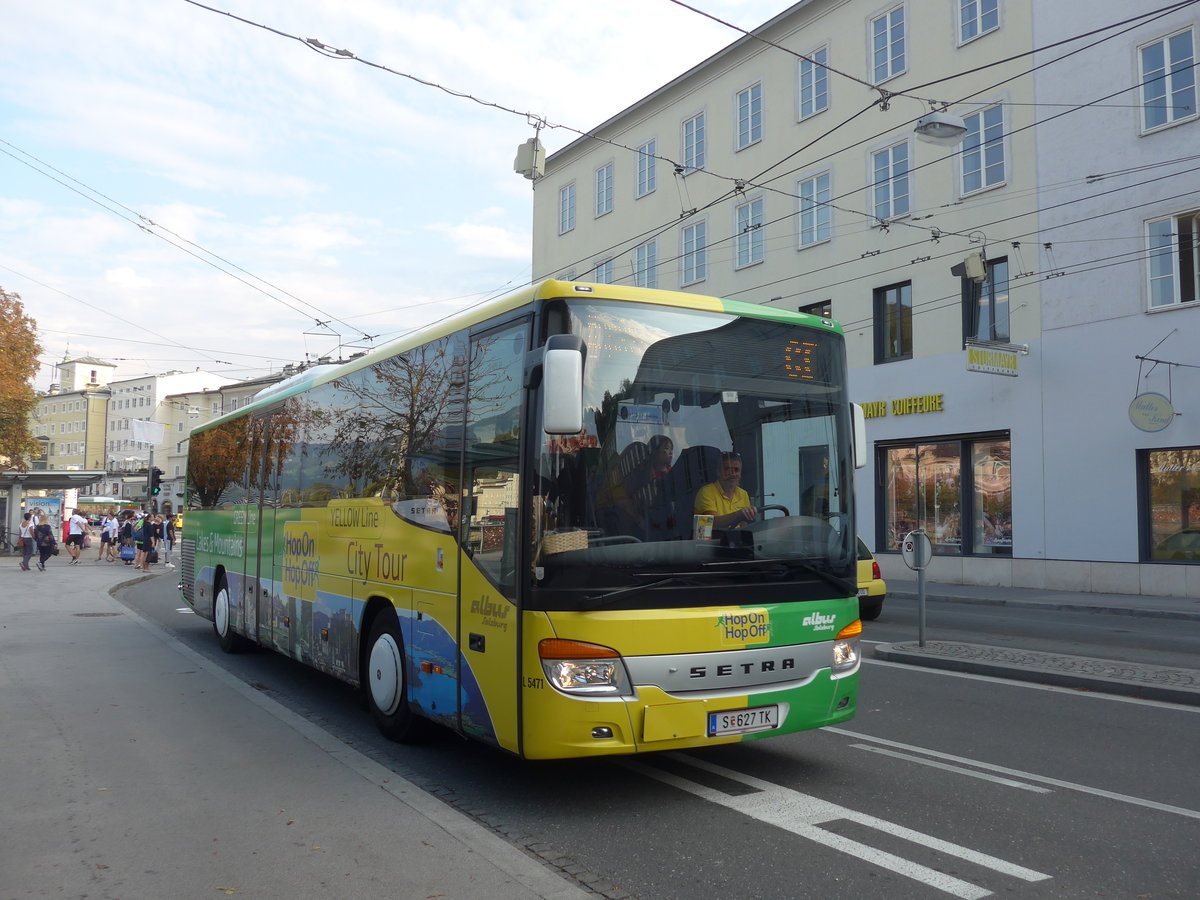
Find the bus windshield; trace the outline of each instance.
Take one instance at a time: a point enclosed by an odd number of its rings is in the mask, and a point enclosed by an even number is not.
[[[854,595],[855,546],[850,427],[844,388],[845,359],[842,338],[832,329],[654,305],[571,299],[559,319],[585,343],[583,432],[572,436],[543,435],[536,457],[534,586],[528,604],[531,608],[576,610],[674,607],[821,600]]]

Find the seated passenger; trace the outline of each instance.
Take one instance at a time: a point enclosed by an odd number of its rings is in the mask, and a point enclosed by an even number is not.
[[[721,456],[721,476],[717,481],[704,485],[697,494],[694,505],[694,514],[714,516],[714,528],[719,529],[735,528],[755,520],[758,511],[751,504],[747,492],[739,485],[742,469],[741,456],[735,452],[723,452]]]

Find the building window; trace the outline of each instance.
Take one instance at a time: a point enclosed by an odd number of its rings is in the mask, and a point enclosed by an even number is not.
[[[634,253],[634,284],[639,287],[653,288],[657,287],[657,251],[656,240],[651,240],[635,248]]]
[[[1193,211],[1182,215],[1150,221],[1148,225],[1149,249],[1149,296],[1151,308],[1162,308],[1196,301],[1200,293],[1200,211]]]
[[[875,360],[876,364],[911,358],[913,353],[911,281],[874,290],[874,303]]]
[[[800,119],[805,119],[828,108],[828,47],[822,47],[800,61],[799,67],[800,95]]]
[[[595,214],[598,217],[613,211],[614,175],[614,164],[610,162],[595,171]]]
[[[681,285],[687,285],[705,280],[706,274],[706,222],[699,222],[682,228],[682,256]]]
[[[999,27],[999,0],[960,0],[959,13],[960,44],[963,44],[981,35]]]
[[[576,187],[574,183],[563,187],[560,191],[560,214],[559,233],[563,234],[575,229],[576,195]]]
[[[802,248],[831,239],[831,185],[830,174],[826,172],[801,181],[798,185],[799,207],[799,246]]]
[[[614,283],[614,259],[610,259],[597,263],[594,270],[594,281],[598,283],[610,284]]]
[[[1200,446],[1165,450],[1143,450],[1138,452],[1139,474],[1139,488],[1143,539],[1142,560],[1153,562],[1181,562],[1200,563]]]
[[[930,538],[935,555],[1011,555],[1013,543],[1011,445],[1007,434],[888,446],[879,450],[882,491],[881,533],[877,537],[877,547],[897,552],[905,534],[922,528]]]
[[[832,318],[832,304],[831,300],[826,300],[815,303],[804,305],[799,307],[798,311],[823,318],[828,319]]]
[[[705,131],[704,114],[700,113],[683,123],[683,162],[686,173],[702,168],[705,163]]]
[[[650,140],[638,148],[638,163],[637,196],[640,197],[655,191],[656,140]]]
[[[763,262],[764,257],[764,211],[762,198],[757,198],[736,207],[736,266],[739,268]]]
[[[965,117],[964,121],[968,130],[964,139],[962,151],[962,193],[966,194],[1001,184],[1005,181],[1004,136],[1002,107],[997,105]]]
[[[1147,131],[1185,119],[1193,118],[1197,116],[1193,37],[1190,29],[1139,48],[1140,69],[1142,90],[1142,129]]]
[[[760,82],[736,94],[736,101],[737,118],[736,145],[739,150],[758,142],[762,140],[762,86]]]
[[[908,142],[902,142],[872,154],[873,172],[873,188],[872,207],[874,215],[881,221],[907,214],[909,209]]]
[[[1009,281],[1007,257],[986,262],[986,280],[979,282],[964,276],[962,280],[962,289],[964,320],[964,340],[1007,342],[1010,338],[1009,317]]]
[[[904,6],[900,6],[870,21],[872,57],[873,82],[877,84],[903,73],[906,67]]]

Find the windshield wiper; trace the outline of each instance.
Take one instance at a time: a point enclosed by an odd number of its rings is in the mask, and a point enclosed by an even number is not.
[[[789,558],[774,558],[770,559],[758,559],[725,561],[701,564],[707,567],[738,567],[767,564],[776,567],[772,570],[763,569],[777,574],[782,566],[787,572],[797,567],[820,578],[851,595],[857,595],[857,584],[850,582],[812,564]]]
[[[710,571],[699,571],[697,572],[676,572],[654,581],[623,588],[586,598],[590,602],[600,602],[642,592],[650,589],[692,580],[699,578],[702,579],[734,573],[726,573]],[[648,573],[645,577],[654,577]]]

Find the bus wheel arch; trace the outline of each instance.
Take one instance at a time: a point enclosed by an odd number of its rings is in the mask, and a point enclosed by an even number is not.
[[[408,702],[407,660],[398,617],[391,603],[381,598],[373,598],[364,617],[364,632],[367,636],[361,651],[361,684],[366,703],[382,734],[393,741],[408,742],[419,738],[418,717],[413,714]]]

